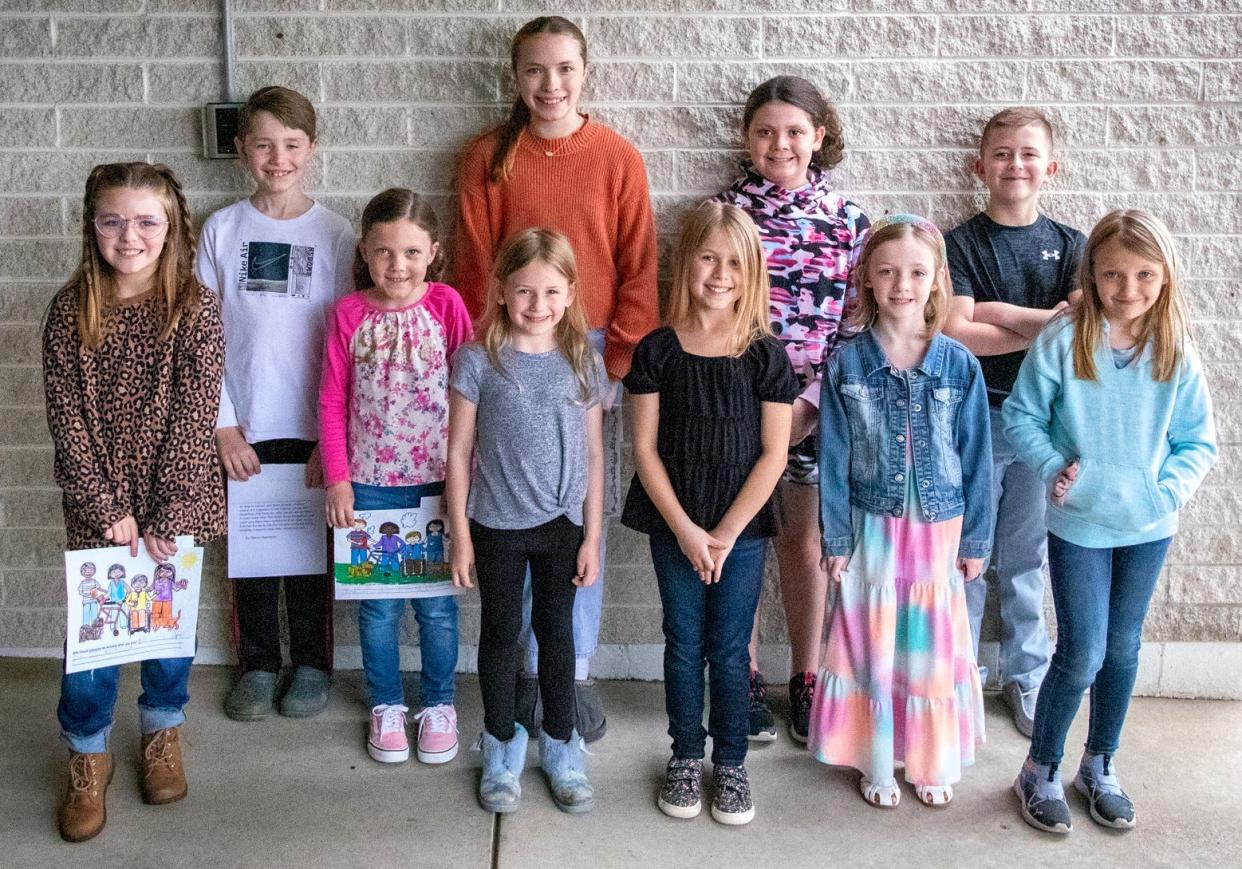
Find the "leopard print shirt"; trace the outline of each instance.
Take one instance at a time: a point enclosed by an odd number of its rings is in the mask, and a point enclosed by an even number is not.
[[[108,309],[105,336],[97,350],[83,348],[76,325],[76,292],[66,287],[55,296],[49,310],[43,336],[43,367],[48,421],[55,449],[54,477],[62,490],[68,547],[75,549],[109,546],[103,531],[127,515],[135,516],[140,534],[149,531],[166,539],[189,533],[201,543],[225,533],[226,524],[223,482],[213,441],[224,361],[224,340],[217,295],[200,287],[198,309],[185,313],[169,343],[160,343],[161,304],[153,292]]]

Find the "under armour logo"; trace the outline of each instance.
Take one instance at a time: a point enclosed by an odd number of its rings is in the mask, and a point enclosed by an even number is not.
[[[1043,249],[1041,252],[1043,260],[1055,259],[1059,261],[1061,255],[1059,250],[1048,251]]]

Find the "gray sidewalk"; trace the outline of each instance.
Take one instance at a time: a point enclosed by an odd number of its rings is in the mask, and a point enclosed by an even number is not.
[[[770,867],[776,869],[838,866],[1237,866],[1242,845],[1242,703],[1140,699],[1133,706],[1118,764],[1139,811],[1139,829],[1122,835],[1095,827],[1078,798],[1070,796],[1076,830],[1064,841],[1035,832],[1022,823],[1009,787],[1026,748],[994,699],[989,699],[988,742],[947,809],[922,808],[908,787],[894,812],[868,808],[857,794],[854,773],[820,766],[788,738],[752,751],[748,762],[758,814],[754,823],[741,829],[718,826],[705,813],[693,821],[673,821],[653,805],[668,749],[660,684],[617,682],[604,684],[610,728],[590,759],[598,806],[590,816],[568,817],[555,809],[531,751],[521,810],[496,822],[475,802],[478,756],[468,750],[482,721],[475,678],[459,678],[462,753],[441,767],[376,764],[366,754],[361,673],[337,674],[332,705],[320,718],[299,722],[278,718],[244,725],[227,720],[219,707],[233,677],[225,667],[197,667],[192,679],[185,754],[191,793],[184,802],[164,807],[145,807],[137,796],[136,665],[126,669],[113,744],[119,766],[108,796],[108,827],[96,840],[68,846],[56,834],[53,815],[63,784],[65,750],[55,741],[59,662],[0,658],[0,690],[6,705],[0,767],[0,866],[194,867],[587,867]],[[1067,751],[1067,766],[1075,764],[1085,722],[1085,702]]]

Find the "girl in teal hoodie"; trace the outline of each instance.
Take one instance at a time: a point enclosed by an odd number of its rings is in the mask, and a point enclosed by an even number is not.
[[[1030,753],[1014,785],[1025,821],[1041,831],[1069,833],[1071,822],[1058,771],[1067,733],[1085,689],[1091,688],[1091,714],[1086,746],[1073,786],[1086,797],[1093,821],[1122,830],[1135,826],[1134,804],[1119,784],[1113,762],[1136,675],[1142,624],[1180,512],[1217,458],[1211,402],[1178,288],[1178,259],[1168,230],[1156,217],[1139,210],[1123,210],[1107,214],[1092,231],[1082,260],[1080,303],[1050,323],[1030,349],[1003,412],[1005,431],[1024,459],[1049,484],[1049,565],[1058,626],[1057,646],[1038,698]]]

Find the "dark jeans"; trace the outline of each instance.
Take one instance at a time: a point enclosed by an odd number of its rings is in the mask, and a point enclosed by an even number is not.
[[[1030,757],[1042,765],[1061,762],[1067,732],[1078,710],[1084,689],[1091,688],[1087,751],[1112,755],[1117,750],[1137,671],[1142,626],[1171,538],[1119,548],[1083,548],[1049,533],[1048,546],[1052,589],[1058,625],[1057,644],[1037,701]]]
[[[505,742],[513,737],[516,681],[524,657],[521,642],[524,579],[529,564],[532,594],[532,626],[538,645],[538,677],[543,706],[543,729],[552,739],[569,740],[575,723],[574,678],[575,656],[572,615],[577,587],[573,585],[578,551],[583,539],[583,529],[563,516],[539,526],[520,530],[495,530],[471,521],[470,528],[474,549],[481,610],[478,668],[483,701],[485,729],[495,738]]]
[[[293,576],[237,579],[232,582],[234,635],[242,672],[257,670],[279,672],[282,665],[279,598],[283,582],[291,661],[293,666],[307,666],[326,671],[332,670],[333,652],[332,619],[333,587],[328,574]],[[261,464],[305,464],[315,446],[313,442],[294,439],[262,441],[253,445]]]
[[[678,758],[702,759],[708,732],[713,738],[712,764],[732,767],[743,764],[747,754],[749,653],[748,644],[762,586],[766,538],[740,538],[727,557],[720,582],[708,586],[700,578],[672,535],[652,535],[649,541],[663,609],[665,695],[673,755]],[[702,727],[705,663],[709,666],[710,706],[708,729]]]

